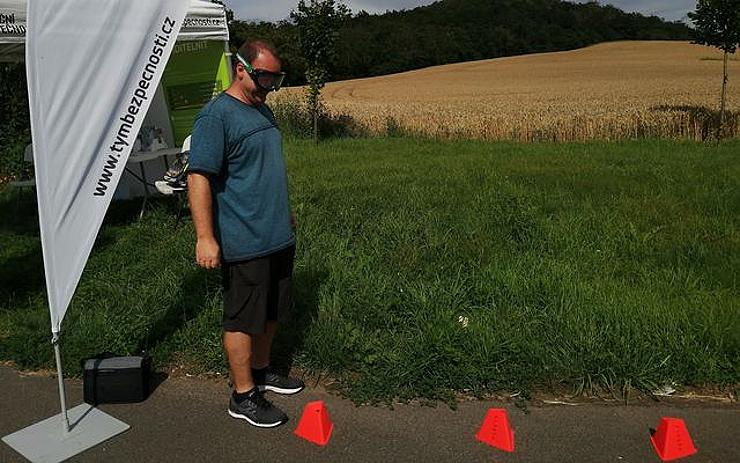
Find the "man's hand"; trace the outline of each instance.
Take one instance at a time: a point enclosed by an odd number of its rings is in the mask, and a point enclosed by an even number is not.
[[[214,236],[213,227],[212,198],[210,184],[210,180],[208,176],[195,172],[191,172],[188,177],[188,192],[192,217],[194,226],[196,233],[196,244],[195,255],[197,264],[202,267],[208,269],[216,268],[220,266],[220,250],[219,245]]]
[[[293,211],[291,211],[290,216],[290,224],[293,229],[295,229],[297,225],[295,212]]]
[[[212,269],[220,267],[220,247],[215,239],[209,238],[211,239],[198,239],[196,245],[196,261],[198,265],[206,269]]]

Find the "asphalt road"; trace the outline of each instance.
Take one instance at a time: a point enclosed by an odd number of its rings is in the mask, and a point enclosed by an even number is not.
[[[210,462],[274,462],[531,462],[556,463],[573,462],[659,462],[649,440],[650,429],[655,428],[662,416],[680,417],[686,421],[698,453],[681,461],[690,462],[740,463],[740,406],[736,403],[704,403],[674,401],[642,405],[594,404],[530,406],[524,411],[510,404],[481,401],[462,402],[456,411],[443,404],[433,407],[412,404],[389,407],[357,406],[319,388],[310,388],[296,396],[284,397],[269,394],[269,398],[289,414],[291,421],[276,429],[262,430],[227,416],[228,390],[224,380],[178,377],[165,380],[144,403],[125,405],[100,405],[102,410],[131,425],[130,430],[69,460],[77,462]],[[4,436],[59,412],[56,378],[23,374],[7,367],[0,367],[0,435]],[[324,400],[334,423],[334,431],[328,445],[320,448],[293,435],[304,405],[312,400]],[[476,441],[474,437],[490,407],[507,408],[515,433],[515,451],[508,454]],[[82,381],[67,381],[69,406],[82,402]],[[0,443],[0,462],[26,461],[7,445]]]

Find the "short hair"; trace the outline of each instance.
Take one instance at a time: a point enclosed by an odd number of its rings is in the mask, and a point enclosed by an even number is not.
[[[275,57],[278,61],[282,62],[276,48],[271,44],[265,41],[259,40],[247,41],[238,49],[238,53],[250,64],[261,54],[266,52]],[[234,67],[238,63],[238,59],[234,61]]]

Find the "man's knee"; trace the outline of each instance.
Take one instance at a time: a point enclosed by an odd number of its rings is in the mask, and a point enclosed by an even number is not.
[[[228,356],[231,361],[247,361],[251,359],[252,351],[252,335],[239,332],[233,332],[225,331],[223,337],[223,342],[224,348]]]

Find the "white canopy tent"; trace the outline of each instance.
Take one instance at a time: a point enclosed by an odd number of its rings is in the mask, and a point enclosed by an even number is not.
[[[204,0],[191,0],[187,10],[186,17],[176,40],[183,41],[214,40],[228,43],[229,35],[224,6]],[[28,0],[0,0],[0,62],[22,62],[25,58],[25,46],[27,27],[26,15]]]
[[[62,374],[59,340],[62,322],[107,210],[141,128],[156,97],[157,90],[178,41],[212,41],[228,43],[228,31],[224,9],[221,5],[199,0],[0,0],[0,61],[25,61],[26,67],[41,238],[54,348],[57,365],[62,413],[3,438],[10,445],[32,461],[61,461],[125,430],[128,426],[94,408],[84,404],[67,411]],[[171,95],[191,112],[213,88],[182,80]],[[200,94],[192,97],[194,85]]]
[[[144,134],[156,139],[151,149],[160,149],[157,153],[138,150],[140,145],[135,146],[129,161],[129,166],[124,173],[115,192],[114,199],[125,199],[148,195],[152,189],[146,187],[162,176],[187,134],[182,133],[182,125],[195,115],[191,114],[183,122],[182,112],[176,108],[177,102],[169,101],[173,96],[164,86],[176,87],[180,76],[168,66],[162,81],[155,92],[150,108],[142,125]],[[218,52],[218,43],[222,44],[226,58],[230,55],[228,51],[229,35],[224,6],[204,0],[191,0],[181,29],[177,37],[177,45],[170,60],[176,63],[187,62],[188,73],[197,80],[195,70],[200,70],[201,80],[212,80],[217,72],[222,85],[216,87],[213,92],[221,92],[231,80],[213,59],[214,46]],[[25,62],[25,45],[27,29],[26,10],[28,0],[0,0],[0,62]],[[196,45],[204,43],[212,44],[205,52]],[[90,62],[90,73],[96,63]],[[191,59],[181,55],[191,55]],[[230,65],[222,66],[230,70]],[[187,87],[180,84],[179,88]]]

